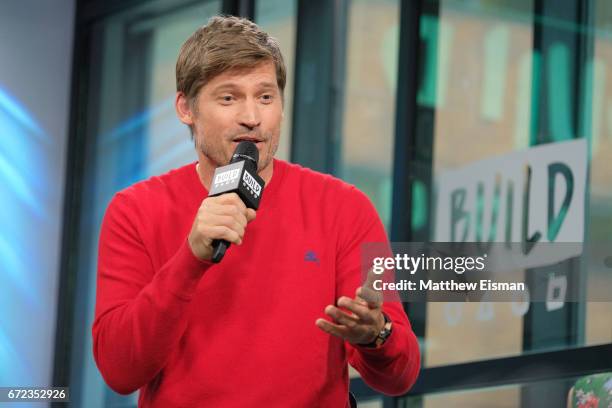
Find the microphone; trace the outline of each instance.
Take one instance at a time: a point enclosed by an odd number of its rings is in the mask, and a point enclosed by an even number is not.
[[[265,183],[257,173],[259,154],[257,147],[252,141],[242,141],[237,146],[228,165],[219,167],[215,170],[209,196],[212,197],[234,192],[239,196],[247,208],[258,209]],[[212,244],[213,249],[212,262],[217,263],[221,261],[230,245],[229,241],[223,240],[214,240]]]

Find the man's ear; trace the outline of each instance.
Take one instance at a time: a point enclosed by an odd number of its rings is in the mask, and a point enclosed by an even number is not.
[[[193,126],[194,122],[194,115],[191,109],[190,103],[184,93],[177,91],[175,99],[175,109],[178,117],[181,122],[189,126]]]

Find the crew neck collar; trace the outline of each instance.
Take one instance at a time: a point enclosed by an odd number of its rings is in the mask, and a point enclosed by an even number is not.
[[[269,183],[264,186],[264,194],[262,198],[262,203],[266,201],[266,197],[270,195],[274,195],[282,181],[286,168],[287,164],[280,160],[273,158],[273,168],[272,177]],[[192,171],[190,171],[193,183],[194,181],[199,186],[200,192],[204,197],[208,196],[209,192],[203,184],[197,171],[197,166],[198,162],[196,161],[190,166]]]

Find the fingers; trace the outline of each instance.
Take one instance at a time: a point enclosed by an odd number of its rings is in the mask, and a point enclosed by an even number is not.
[[[366,287],[371,288],[373,289],[374,281],[378,279],[381,279],[381,276],[376,274],[373,272],[373,268],[370,268],[367,273],[365,281],[362,286]]]
[[[211,236],[216,237],[212,239],[221,239],[237,245],[241,245],[244,234],[244,229],[240,232],[236,231],[236,230],[226,226],[216,226],[211,228]]]
[[[315,323],[320,329],[328,333],[341,338],[351,343],[360,345],[369,344],[374,340],[384,325],[384,316],[382,312],[382,307],[383,301],[382,292],[373,289],[364,285],[356,289],[356,297],[352,299],[346,296],[340,297],[337,301],[337,306],[329,305],[324,310],[325,314],[332,318],[334,322],[330,322],[324,319],[318,319]]]
[[[333,323],[321,318],[315,321],[316,326],[328,333],[341,338],[353,344],[370,344],[380,330],[380,324],[375,317],[380,314],[380,310],[374,310],[368,309],[366,305],[361,304],[357,301],[347,302],[352,300],[344,297],[339,300],[339,302],[354,308],[360,313],[364,315],[364,318],[352,313],[347,313],[332,305],[328,305],[325,309],[325,313],[333,319]]]
[[[254,209],[248,208],[246,212],[247,223],[248,222],[250,222],[256,218],[256,212]]]
[[[349,335],[349,329],[343,326],[335,324],[324,319],[320,318],[315,321],[316,326],[323,330],[325,332],[343,339],[346,339]]]
[[[232,193],[205,200],[205,201],[209,200],[207,204],[210,206],[210,210],[222,215],[238,215],[244,216],[245,224],[252,221],[256,218],[256,210],[249,208],[248,209],[236,193]]]
[[[370,309],[367,304],[367,303],[358,299],[351,299],[344,296],[338,299],[337,305],[341,307],[346,309],[353,313],[361,320],[365,322],[373,322],[373,316]]]
[[[363,301],[371,309],[378,308],[382,307],[383,297],[381,292],[371,288],[364,285],[356,289],[356,295],[358,299]]]
[[[215,216],[217,217],[216,221],[221,225],[225,225],[231,228],[240,226],[242,229],[246,226],[248,222],[246,212],[240,212],[236,207],[230,206],[224,206],[213,203],[209,205],[207,213],[211,216]]]
[[[237,245],[241,245],[243,240],[247,224],[255,218],[255,211],[252,209],[248,209],[236,193],[231,193],[215,197],[206,197],[200,206],[190,233],[188,240],[192,250],[197,257],[204,260],[210,260],[212,256],[212,242],[215,240],[224,240]]]
[[[353,328],[357,325],[359,321],[359,317],[355,315],[348,314],[333,305],[330,305],[325,308],[325,313],[332,318],[336,322],[349,328]]]
[[[372,308],[380,307],[382,304],[382,293],[374,288],[374,281],[381,278],[379,277],[381,276],[374,274],[372,267],[370,268],[367,273],[365,281],[361,287],[357,289],[356,294],[357,297],[365,302]]]
[[[226,194],[231,197],[226,197],[223,195],[216,197],[208,197],[201,203],[205,206],[210,209],[214,209],[218,211],[221,211],[225,214],[230,215],[234,213],[237,214],[246,214],[247,209],[245,205],[235,193]]]
[[[219,196],[210,198],[221,204],[232,204],[238,206],[239,208],[242,212],[246,211],[246,206],[244,203],[236,193],[230,193],[226,194],[223,194]]]
[[[247,223],[247,217],[245,213],[240,211],[237,207],[230,205],[221,205],[214,203],[205,204],[200,218],[201,228],[203,235],[211,239],[223,239],[236,244],[240,244],[244,236]]]

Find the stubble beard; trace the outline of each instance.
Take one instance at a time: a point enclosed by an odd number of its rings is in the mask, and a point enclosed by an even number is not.
[[[196,149],[203,155],[216,167],[228,165],[234,152],[227,152],[223,149],[223,145],[217,144],[213,144],[211,145],[206,142],[206,137],[200,138],[196,137]],[[264,160],[262,161],[263,152],[260,152],[260,159],[258,163],[258,172],[267,167],[271,163],[279,145],[279,137],[275,138],[269,134],[264,137],[267,142],[267,153]]]

